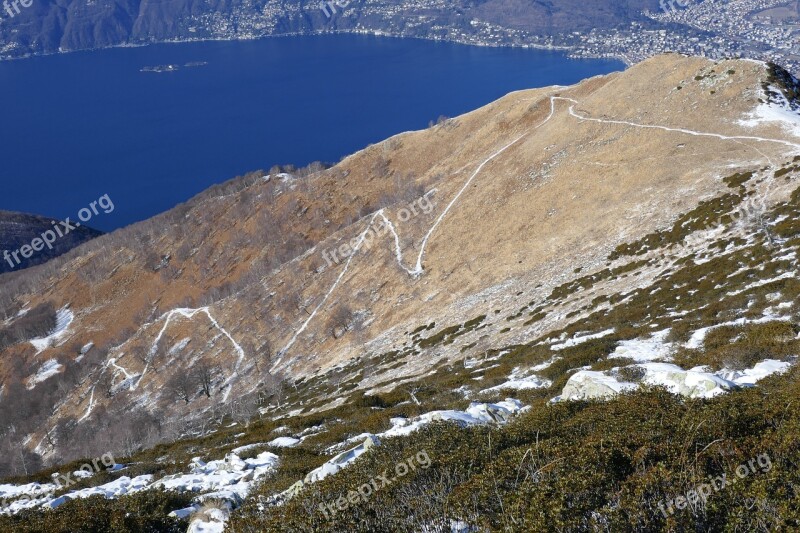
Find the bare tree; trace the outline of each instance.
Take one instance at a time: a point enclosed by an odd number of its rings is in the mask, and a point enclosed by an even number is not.
[[[261,387],[259,393],[259,397],[256,403],[259,405],[268,404],[274,404],[281,410],[286,394],[283,378],[280,374],[267,372],[261,380]]]
[[[408,386],[407,390],[411,398],[416,405],[420,407],[421,403],[418,399],[416,395],[420,392],[422,391],[423,387],[419,386]]]
[[[208,361],[204,359],[195,365],[195,368],[193,373],[195,380],[201,391],[206,397],[211,398],[211,393],[214,379],[219,372],[219,368]]]
[[[42,469],[43,465],[41,457],[37,454],[24,449],[21,445],[17,450],[17,471],[27,476]]]
[[[290,301],[294,308],[298,311],[302,311],[306,313],[309,317],[311,313],[307,310],[307,304],[301,293],[297,292],[290,296]]]
[[[130,355],[132,356],[144,365],[148,365],[152,358],[149,352],[149,350],[142,346],[138,345],[130,348],[129,351]]]
[[[339,304],[330,315],[328,322],[328,327],[333,337],[338,339],[346,333],[349,328],[354,316],[352,311],[346,304]]]
[[[114,396],[114,386],[115,386],[113,374],[109,371],[102,370],[101,374],[96,383],[97,390],[103,393],[105,397],[110,398]]]
[[[372,174],[376,176],[381,178],[389,176],[390,172],[390,162],[383,154],[379,154],[374,163]]]
[[[182,400],[187,404],[191,401],[194,391],[193,382],[190,376],[185,372],[179,371],[172,376],[167,383],[167,389],[171,391],[176,397]]]
[[[268,374],[270,366],[274,353],[274,349],[272,343],[268,338],[264,340],[259,348],[256,348],[255,342],[250,339],[245,339],[239,342],[245,353],[253,356],[256,371],[260,374]]]
[[[271,341],[269,339],[265,339],[261,347],[258,351],[257,355],[257,359],[260,359],[265,369],[265,372],[268,372],[271,363],[273,358],[274,352],[274,348]]]
[[[234,421],[245,424],[245,427],[249,427],[250,420],[258,413],[258,395],[255,393],[251,393],[243,396],[232,401],[229,410],[228,414],[232,417]]]

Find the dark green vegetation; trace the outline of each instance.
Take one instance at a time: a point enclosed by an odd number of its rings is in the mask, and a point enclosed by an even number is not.
[[[767,82],[763,85],[765,90],[769,95],[769,85],[772,85],[781,90],[789,102],[797,104],[800,99],[800,83],[787,71],[774,63],[768,63],[769,72]]]
[[[721,224],[725,225],[730,224],[733,220],[732,210],[741,203],[744,198],[740,195],[728,193],[714,199],[702,202],[692,211],[679,218],[670,230],[653,233],[633,243],[626,243],[618,247],[609,257],[611,261],[627,256],[643,254],[651,250],[667,246],[673,246],[682,242],[689,235],[697,231],[709,228]],[[732,187],[741,185],[750,178],[744,179],[741,174],[736,174],[724,180]]]
[[[424,339],[418,340],[417,345],[423,349],[432,347],[441,344],[447,345],[453,343],[457,338],[474,330],[485,320],[486,315],[481,316],[469,321],[462,325],[458,325],[446,328]]]
[[[187,522],[168,517],[169,512],[188,506],[191,496],[157,491],[147,491],[113,500],[107,500],[100,496],[69,502],[53,510],[44,513],[32,511],[24,512],[12,517],[0,518],[0,530],[9,532],[22,533],[47,531],[51,533],[98,532],[134,533],[182,533],[186,531]]]
[[[800,455],[800,414],[790,406],[800,399],[797,371],[753,389],[708,401],[685,401],[660,390],[628,395],[607,403],[535,404],[532,410],[501,430],[478,429],[460,430],[451,426],[430,426],[411,438],[389,441],[341,473],[315,485],[284,506],[261,514],[254,499],[232,519],[232,532],[277,531],[419,531],[425,525],[446,526],[450,519],[460,519],[490,531],[622,531],[687,530],[715,531],[793,529],[800,527],[800,505],[797,492]],[[318,507],[334,501],[422,450],[432,458],[432,468],[411,473],[329,519]],[[769,472],[758,471],[713,495],[707,501],[665,517],[658,507],[721,474],[733,477],[736,467],[764,454],[771,460]],[[274,487],[267,484],[259,493],[267,497]]]
[[[766,358],[786,360],[799,354],[800,282],[794,277],[780,277],[797,266],[791,251],[798,252],[800,188],[788,202],[765,214],[762,226],[746,239],[725,237],[711,244],[708,255],[681,260],[658,276],[650,287],[608,297],[616,305],[547,336],[551,339],[614,328],[615,334],[558,351],[559,358],[539,375],[555,380],[551,389],[513,393],[533,408],[504,429],[460,429],[450,426],[428,427],[411,438],[388,441],[341,473],[311,487],[284,506],[260,512],[256,506],[288,486],[289,480],[268,483],[233,517],[232,531],[413,531],[429,525],[444,528],[457,519],[489,531],[763,531],[800,528],[797,486],[800,475],[800,416],[791,406],[800,399],[800,370],[759,382],[759,386],[708,400],[687,400],[656,389],[626,395],[609,402],[548,404],[575,368],[589,365],[598,370],[626,364],[625,360],[605,360],[619,340],[637,338],[671,326],[671,341],[685,342],[693,330],[741,318],[762,319],[768,309],[784,301],[782,316],[792,318],[710,329],[702,349],[679,348],[674,357],[684,367],[705,364],[715,368],[746,368]],[[543,363],[554,353],[538,342],[505,348],[509,353],[495,361],[501,350],[490,350],[480,367],[443,366],[436,374],[423,380],[423,392],[417,394],[425,408],[463,408],[465,402],[451,392],[461,386],[485,388],[504,381],[513,368]],[[348,428],[336,438],[387,428],[388,417],[414,414],[420,408],[408,401],[409,393],[401,387],[370,402],[381,407],[359,415],[351,410],[346,421],[331,413],[336,426]],[[412,473],[332,517],[320,511],[320,504],[330,504],[423,449],[432,459],[433,467]],[[660,232],[645,239],[657,246],[678,242],[694,230],[732,222],[738,202],[727,195],[686,215],[668,240]],[[766,466],[682,510],[670,501],[721,475],[735,479],[737,467],[759,457]],[[553,300],[582,292],[609,275],[593,274],[549,297]],[[730,186],[741,187],[753,176],[731,176]],[[642,261],[624,272],[653,266]],[[520,319],[531,303],[508,319]],[[546,308],[533,308],[531,315],[546,314]],[[318,438],[333,443],[324,432]]]
[[[779,277],[797,266],[789,252],[798,250],[800,188],[788,202],[765,214],[762,226],[747,239],[724,237],[710,245],[708,256],[679,260],[646,288],[594,300],[595,305],[610,300],[614,305],[547,336],[551,339],[614,328],[615,334],[558,351],[559,358],[539,375],[555,381],[551,389],[513,393],[533,409],[506,428],[461,430],[453,427],[426,428],[412,439],[389,441],[349,469],[310,488],[286,505],[263,514],[255,506],[290,483],[266,483],[260,490],[261,500],[252,500],[233,518],[233,531],[384,531],[415,530],[427,525],[445,526],[454,518],[494,531],[542,531],[765,530],[800,527],[795,489],[800,438],[795,434],[800,419],[790,407],[798,398],[797,371],[763,381],[757,387],[710,400],[685,400],[658,390],[645,390],[605,403],[548,404],[574,369],[588,365],[599,370],[627,364],[624,360],[605,360],[619,340],[637,338],[671,326],[671,341],[685,342],[693,330],[741,318],[760,319],[769,307],[786,301],[782,314],[793,319],[710,329],[702,349],[679,348],[674,358],[685,367],[705,364],[714,368],[746,368],[766,358],[786,360],[800,353],[798,322],[800,283],[793,277]],[[502,350],[488,350],[487,361],[476,368],[442,365],[416,395],[426,409],[464,407],[464,400],[451,392],[461,386],[484,389],[504,381],[516,366],[532,366],[551,359],[553,352],[537,342],[506,348],[504,357],[494,359]],[[742,215],[736,211],[753,174],[737,174],[726,181],[741,193],[711,200],[679,219],[670,232],[659,232],[643,239],[655,248],[680,242],[694,231],[730,223]],[[434,467],[413,473],[331,519],[319,510],[320,503],[331,503],[420,449],[429,452]],[[412,415],[421,408],[410,402],[406,387],[373,400],[379,407],[360,418],[350,410],[346,421],[331,413],[336,426],[348,428],[336,438],[387,428],[388,417]],[[770,472],[759,471],[694,506],[665,516],[658,507],[723,473],[732,476],[737,466],[765,453],[771,459]],[[649,262],[639,261],[585,277],[554,292],[548,300],[553,301],[588,290],[599,282],[653,266]],[[515,321],[527,312],[537,319],[547,315],[547,307],[532,303],[507,318]],[[443,339],[460,328],[450,327],[431,338]],[[336,442],[323,432],[318,439]]]

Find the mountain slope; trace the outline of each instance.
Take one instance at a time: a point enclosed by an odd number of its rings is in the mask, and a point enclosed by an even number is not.
[[[461,414],[467,400],[500,401],[509,390],[533,410],[509,431],[532,435],[530,423],[554,411],[563,424],[574,407],[548,407],[550,399],[602,398],[647,383],[693,397],[723,396],[770,374],[788,371],[798,352],[796,258],[800,135],[796,80],[777,67],[749,61],[716,62],[668,54],[619,73],[590,79],[572,87],[553,87],[513,93],[481,109],[422,131],[405,133],[357,153],[332,168],[246,176],[214,189],[155,219],[96,239],[77,254],[31,270],[25,278],[3,286],[6,327],[13,329],[20,307],[61,314],[47,341],[17,342],[2,350],[3,402],[14,406],[3,425],[16,427],[15,438],[50,464],[112,450],[151,466],[160,452],[139,449],[181,436],[198,438],[169,446],[170,469],[179,470],[199,449],[208,454],[286,434],[302,443],[295,454],[281,454],[282,467],[257,490],[262,499],[243,510],[241,527],[267,528],[277,516],[256,507],[285,490],[365,431],[385,439],[391,414],[428,423],[442,418],[424,413],[445,408]],[[680,404],[656,394],[646,400],[671,414],[680,410]],[[263,419],[244,431],[224,428],[232,419],[243,423],[259,412]],[[782,399],[794,393],[786,381],[768,381]],[[320,526],[322,516],[298,516],[297,528]],[[63,367],[59,374],[36,380],[51,359]],[[10,456],[6,468],[21,474],[25,461]],[[301,495],[296,507],[317,504]],[[439,447],[435,431],[425,441]],[[481,519],[461,509],[462,519]]]
[[[0,211],[0,250],[11,252],[19,250],[23,245],[29,245],[35,238],[40,238],[44,232],[51,230],[57,221],[40,216],[4,211]],[[47,261],[63,254],[82,243],[102,235],[102,233],[87,227],[79,227],[60,238],[56,239],[48,246],[26,258],[22,255],[18,255],[19,262],[13,258],[4,260],[0,267],[0,274],[24,269]]]

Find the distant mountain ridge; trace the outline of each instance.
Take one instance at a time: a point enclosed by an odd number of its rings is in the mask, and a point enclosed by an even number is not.
[[[796,45],[800,31],[800,2],[777,0],[743,0],[739,3],[720,0],[681,2],[674,0],[601,0],[586,3],[575,0],[456,0],[449,2],[426,0],[410,3],[398,0],[350,1],[285,0],[223,1],[174,0],[156,3],[127,0],[80,3],[76,0],[38,0],[25,9],[9,0],[9,9],[0,9],[0,59],[119,46],[132,46],[163,42],[210,40],[245,40],[271,36],[304,35],[327,33],[356,33],[427,39],[488,46],[520,46],[567,50],[572,57],[617,58],[631,65],[668,51],[717,59],[739,57],[778,62],[796,74],[800,71],[800,48]]]
[[[179,40],[218,39],[248,39],[273,35],[304,34],[335,31],[363,31],[415,37],[492,44],[525,44],[527,35],[551,35],[600,27],[607,28],[628,25],[633,21],[654,27],[659,25],[642,14],[644,10],[658,10],[658,0],[632,0],[584,3],[573,0],[557,0],[553,2],[509,0],[455,1],[446,5],[432,1],[412,5],[396,0],[380,0],[376,2],[322,2],[318,0],[292,0],[220,1],[176,0],[154,3],[131,0],[92,2],[41,0],[11,17],[0,11],[0,58]],[[474,19],[486,22],[500,40],[480,36],[488,29],[470,22]]]
[[[79,245],[104,234],[87,226],[76,227],[62,237],[56,238],[50,247],[43,245],[41,250],[33,252],[27,259],[19,252],[16,257],[20,259],[19,264],[11,255],[4,255],[4,251],[11,253],[20,250],[23,246],[30,245],[34,239],[40,238],[43,233],[52,229],[58,221],[43,216],[0,210],[0,255],[0,274],[15,271],[19,271],[46,262],[67,252]]]

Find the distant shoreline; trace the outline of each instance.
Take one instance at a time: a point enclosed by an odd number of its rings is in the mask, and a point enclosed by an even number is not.
[[[110,49],[125,48],[138,48],[166,44],[183,44],[209,42],[244,42],[275,38],[334,35],[362,35],[410,40],[419,40],[431,42],[439,42],[478,47],[530,49],[566,52],[573,52],[577,47],[571,46],[544,45],[533,43],[521,44],[517,43],[477,42],[466,40],[400,35],[382,31],[336,30],[329,31],[324,31],[280,33],[249,37],[220,38],[190,38],[161,40],[143,43],[125,43],[93,48],[70,50],[60,50],[56,52],[47,52],[14,56],[0,55],[0,62],[30,59],[77,53],[87,53]],[[635,64],[623,55],[603,55],[575,56],[568,54],[569,59],[611,59],[620,61],[629,66]]]

